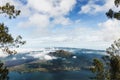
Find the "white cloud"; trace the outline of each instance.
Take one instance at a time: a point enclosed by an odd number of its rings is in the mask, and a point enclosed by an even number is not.
[[[102,0],[104,1],[104,5],[101,5],[94,3],[98,0],[89,0],[88,4],[82,6],[81,9],[80,13],[86,13],[84,14],[88,13],[93,14],[100,12],[105,12],[109,10],[110,8],[114,9],[113,8],[115,9],[114,0],[109,1],[111,0]],[[99,0],[99,1],[100,1],[101,0]]]
[[[37,44],[35,45],[40,44],[42,45],[40,46],[49,46],[47,47],[54,46],[60,46],[75,47],[82,47],[80,46],[87,48],[105,49],[110,46],[111,43],[115,40],[119,39],[120,37],[120,21],[113,19],[112,20],[108,20],[104,22],[99,23],[98,25],[99,29],[96,29],[96,30],[92,28],[85,27],[83,26],[77,27],[71,30],[67,30],[65,33],[64,30],[59,30],[55,32],[57,33],[52,34],[48,34],[50,35],[49,37],[47,36],[42,37],[37,39],[37,41],[35,40],[30,40],[30,42],[35,42],[33,41],[37,42],[33,44]]]
[[[34,9],[35,9],[40,12],[43,13],[47,14],[51,16],[62,16],[68,14],[72,9],[76,3],[76,0],[33,0],[35,1],[31,0],[28,0],[28,6]]]
[[[25,22],[19,23],[19,26],[26,27],[34,26],[35,27],[45,27],[49,25],[49,17],[46,15],[38,14],[35,14],[31,15],[31,16],[28,21],[24,23]],[[25,24],[26,24],[26,25],[25,26]]]
[[[99,25],[101,29],[99,32],[99,34],[100,32],[102,37],[103,35],[103,40],[106,41],[113,41],[119,38],[120,38],[120,21],[114,19],[112,20],[108,20],[105,22],[99,24]]]
[[[51,29],[51,25],[55,25],[59,24],[64,25],[68,25],[74,22],[68,17],[65,16],[69,14],[69,13],[74,7],[75,6],[77,1],[75,0],[26,0],[28,1],[27,5],[24,5],[19,2],[20,1],[10,0],[2,0],[5,3],[9,1],[13,4],[15,4],[18,8],[22,10],[22,18],[27,18],[26,22],[25,20],[24,20],[19,23],[19,26],[23,26],[28,27],[32,26],[38,29],[30,35],[29,36],[30,38],[27,42],[28,47],[32,47],[39,46],[61,46],[76,47],[95,48],[101,48],[108,47],[108,44],[110,44],[112,39],[112,41],[118,38],[119,38],[120,32],[120,30],[119,25],[120,25],[119,21],[115,20],[109,20],[105,22],[99,24],[99,26],[100,30],[96,30],[92,28],[88,28],[89,26],[86,27],[80,24],[71,29],[66,29],[58,28],[58,29],[54,31]],[[89,0],[88,4],[82,6],[81,9],[80,13],[88,13],[93,14],[99,12],[105,12],[109,10],[107,9],[114,8],[115,8],[113,1],[108,0],[104,0],[106,4],[102,5],[95,4],[95,0]],[[75,25],[79,23],[80,22],[78,19],[76,22],[75,20]],[[32,36],[36,36],[34,38],[30,37]],[[49,20],[52,18],[54,20]],[[0,3],[0,4],[4,4],[2,3]],[[72,26],[74,26],[73,24]],[[54,28],[53,26],[52,28]]]
[[[21,21],[23,22],[19,23],[19,26],[23,26],[25,23],[27,27],[28,26],[36,25],[40,27],[39,30],[42,27],[49,27],[51,24],[52,26],[58,24],[64,25],[68,25],[72,23],[72,19],[71,21],[69,17],[64,17],[69,14],[69,13],[74,7],[76,3],[76,0],[33,0],[35,1],[31,0],[28,0],[28,1],[27,5],[24,5],[25,8],[22,8],[22,9],[27,11],[23,14],[25,15],[26,14],[28,16],[26,13],[28,12],[30,14],[27,21]],[[52,18],[53,20],[51,21],[50,19]],[[31,9],[31,13],[30,11]]]
[[[4,5],[9,2],[11,4],[18,4],[14,1],[16,0],[1,0],[0,3],[0,5]]]
[[[3,58],[8,56],[8,54],[3,53],[3,52],[0,48],[0,57]]]
[[[13,57],[12,60],[17,60],[17,58],[15,57]]]
[[[68,18],[66,18],[62,16],[63,17],[56,17],[54,21],[53,20],[53,24],[59,24],[66,25],[74,23]]]
[[[26,24],[25,26],[31,27],[30,26],[34,25],[34,28],[37,24],[37,28],[39,26],[40,28],[38,29],[41,29],[41,27],[47,27],[47,26],[49,27],[51,23],[52,26],[58,24],[64,25],[68,25],[72,23],[72,20],[68,17],[64,17],[69,14],[69,12],[73,9],[77,2],[76,0],[33,0],[35,1],[31,0],[27,0],[27,4],[26,5],[21,3],[19,0],[18,1],[14,0],[1,0],[0,5],[3,5],[7,3],[8,1],[11,4],[15,5],[16,8],[21,10],[21,14],[20,17],[23,18],[28,18],[25,22],[25,20],[20,22],[18,25],[19,26],[24,26],[24,24]],[[53,18],[53,20],[52,21],[49,19]],[[43,28],[42,30],[44,30]]]
[[[46,60],[52,60],[54,58],[48,55],[45,55],[44,58]]]
[[[109,43],[103,40],[103,36],[101,36],[101,32],[99,30],[95,30],[91,28],[83,27],[78,27],[71,30],[67,30],[65,33],[64,30],[60,30],[56,31],[53,35],[52,33],[46,36],[42,36],[38,38],[33,39],[29,39],[28,42],[28,46],[31,46],[33,44],[35,44],[31,47],[33,47],[33,48],[38,46],[39,44],[39,47],[76,47],[87,48],[102,49],[100,48],[104,49],[108,47],[109,46],[105,45]]]
[[[22,59],[26,59],[26,57],[22,57]]]
[[[52,29],[57,25],[62,25],[60,26],[65,25],[63,26],[69,25],[73,23],[75,23],[75,21],[73,21],[68,17],[65,16],[68,15],[71,10],[72,12],[72,10],[76,4],[78,2],[75,0],[33,0],[35,1],[31,0],[27,0],[28,3],[25,5],[21,4],[20,2],[16,2],[16,3],[18,7],[18,8],[22,10],[21,14],[22,14],[20,18],[24,18],[26,20],[21,20],[18,24],[19,28],[26,29],[26,30],[28,29],[29,31],[29,28],[33,28],[32,33],[33,34],[35,34],[30,36],[38,36],[36,37],[45,36],[52,36],[49,34],[52,34]]]

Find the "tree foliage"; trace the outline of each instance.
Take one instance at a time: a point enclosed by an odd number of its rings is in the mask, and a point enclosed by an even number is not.
[[[13,54],[17,52],[15,50],[11,51],[9,48],[15,47],[19,47],[20,45],[24,45],[25,43],[25,41],[22,41],[22,37],[20,36],[16,37],[18,38],[13,38],[13,37],[9,32],[9,31],[8,27],[3,24],[5,23],[0,23],[0,49],[1,47],[3,51],[8,53],[9,54]],[[10,5],[9,3],[5,3],[7,4],[3,6],[0,6],[0,14],[3,14],[8,15],[8,16],[10,19],[15,18],[19,15],[20,15],[21,10],[20,12],[20,10],[16,10],[14,6],[15,5]]]
[[[2,51],[8,53],[9,54],[13,54],[18,53],[14,50],[10,50],[9,48],[18,47],[21,45],[24,45],[25,43],[25,41],[22,41],[22,37],[20,36],[19,36],[16,38],[13,37],[9,32],[9,30],[7,26],[6,27],[4,23],[0,23],[0,49],[2,49]],[[20,16],[20,10],[16,10],[14,5],[10,5],[9,3],[4,4],[6,5],[0,6],[0,14],[4,14],[4,15],[9,17],[9,19],[16,18],[19,14]],[[8,75],[9,71],[7,68],[7,66],[6,68],[2,62],[0,62],[0,80],[8,80],[9,79]]]
[[[5,3],[7,4],[3,6],[0,6],[0,14],[4,14],[8,15],[10,19],[12,18],[16,18],[16,16],[20,15],[21,10],[20,12],[20,10],[16,10],[14,5],[10,5],[9,3]]]
[[[116,41],[114,41],[114,42],[110,47],[106,49],[106,54],[107,52],[108,56],[104,56],[102,57],[103,61],[101,61],[98,59],[94,59],[93,62],[93,66],[91,70],[95,72],[93,73],[96,73],[96,77],[95,75],[94,79],[99,80],[120,80],[120,39]],[[114,18],[120,20],[120,12],[114,12],[111,8],[106,14],[108,18]],[[119,7],[120,3],[120,0],[115,0],[114,3],[116,7]]]
[[[96,80],[120,80],[120,40],[116,41],[114,41],[114,42],[110,47],[106,49],[106,53],[109,55],[105,56],[102,57],[103,61],[102,61],[98,59],[94,59],[93,62],[93,66],[95,66],[91,68],[92,72],[97,74],[96,75],[94,78]]]
[[[93,70],[95,74],[96,72],[96,76],[94,78],[97,80],[120,80],[120,40],[116,41],[113,41],[115,42],[111,45],[112,46],[106,49],[106,53],[110,55],[106,56],[104,56],[102,57],[103,61],[102,63],[102,61],[98,59],[94,59],[93,62],[93,66],[95,66],[91,69],[93,73]],[[97,70],[98,69],[100,70]]]
[[[92,77],[92,79],[103,80],[104,80],[104,66],[102,62],[98,59],[94,59],[93,62],[94,67],[91,68],[91,71],[97,75],[94,77]]]
[[[108,18],[114,18],[120,20],[120,11],[117,12],[112,10],[113,9],[109,9],[109,10],[106,14]],[[120,3],[120,0],[115,0],[114,3],[116,7],[119,7]]]
[[[7,66],[6,68],[2,62],[0,62],[0,80],[9,80],[9,75],[8,77],[9,69],[8,71]]]
[[[117,8],[120,4],[120,0],[115,0],[114,3]]]

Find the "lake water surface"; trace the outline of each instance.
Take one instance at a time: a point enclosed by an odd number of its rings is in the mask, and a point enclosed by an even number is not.
[[[75,71],[61,72],[53,72],[55,73],[51,72],[53,73],[45,72],[34,72],[26,73],[12,72],[9,73],[10,80],[89,80],[89,77],[93,76],[92,75],[92,73],[88,71],[84,71],[86,70],[82,71]]]

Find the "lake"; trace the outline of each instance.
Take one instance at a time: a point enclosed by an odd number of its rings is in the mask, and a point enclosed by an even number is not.
[[[74,71],[60,72],[51,72],[53,73],[45,72],[32,72],[26,73],[12,72],[9,73],[10,80],[89,80],[89,76],[90,77],[94,75],[89,71],[84,70],[80,71]]]

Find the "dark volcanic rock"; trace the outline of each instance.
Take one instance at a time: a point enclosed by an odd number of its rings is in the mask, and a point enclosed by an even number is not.
[[[50,52],[49,55],[52,56],[65,58],[69,58],[73,56],[74,55],[70,52],[62,50],[58,50],[54,52]]]

